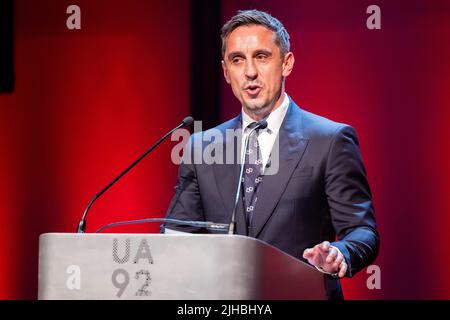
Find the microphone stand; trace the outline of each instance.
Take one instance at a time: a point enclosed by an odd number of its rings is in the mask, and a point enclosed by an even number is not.
[[[256,130],[261,129],[265,129],[268,125],[266,119],[261,119],[254,128],[252,128],[245,140],[244,145],[244,153],[242,154],[240,172],[238,181],[237,190],[235,196],[235,202],[231,218],[231,221],[229,227],[228,234],[230,235],[234,234],[235,230],[235,225],[236,213],[240,195],[241,195],[241,189],[243,173],[245,162],[245,156],[247,151],[248,143],[250,137]]]
[[[89,210],[95,201],[105,192],[121,178],[154,149],[164,140],[171,134],[176,130],[182,127],[191,125],[193,121],[194,121],[192,117],[186,117],[178,126],[174,128],[166,134],[161,138],[128,167],[121,173],[111,182],[93,197],[86,208],[80,221],[77,229],[77,233],[85,233],[86,225],[86,218]]]

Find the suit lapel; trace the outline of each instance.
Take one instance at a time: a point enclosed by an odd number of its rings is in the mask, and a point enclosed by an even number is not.
[[[258,199],[255,208],[255,213],[253,217],[252,227],[250,236],[257,237],[268,220],[273,213],[288,183],[293,172],[303,155],[309,141],[303,137],[302,130],[301,111],[291,99],[287,113],[280,128],[278,139],[279,145],[279,169],[276,174],[263,176],[262,182],[258,187],[257,195]],[[272,167],[277,153],[273,152],[274,159],[271,159]]]

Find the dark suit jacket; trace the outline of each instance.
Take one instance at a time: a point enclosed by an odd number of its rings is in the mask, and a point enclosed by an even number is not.
[[[339,249],[344,255],[349,267],[347,274],[350,277],[373,261],[378,256],[379,238],[376,228],[371,194],[362,160],[360,155],[356,133],[352,127],[331,121],[298,108],[292,99],[279,132],[279,143],[280,151],[278,174],[264,176],[257,190],[258,199],[249,236],[258,238],[301,260],[305,249],[327,240]],[[239,170],[239,164],[180,164],[178,182],[167,216],[171,218],[229,223],[233,209]],[[325,276],[329,298],[343,298],[339,280]],[[236,233],[246,235],[246,229],[242,201],[238,206],[236,218]],[[204,150],[206,146],[217,143],[226,148],[232,146],[236,152],[236,139],[214,142],[202,142],[201,147],[193,150],[191,156]],[[241,129],[241,115],[215,128],[225,135],[225,129]],[[202,232],[202,230],[166,225],[179,231]],[[191,148],[193,136],[205,134],[209,131],[191,136]]]

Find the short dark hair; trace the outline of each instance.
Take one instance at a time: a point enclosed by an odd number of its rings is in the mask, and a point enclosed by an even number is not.
[[[275,32],[276,36],[275,42],[280,49],[282,56],[283,56],[290,51],[290,44],[288,32],[280,21],[269,14],[265,12],[253,9],[255,10],[239,10],[236,15],[232,17],[229,21],[224,24],[221,30],[222,50],[222,56],[224,56],[226,49],[226,40],[230,33],[240,26],[261,25]]]

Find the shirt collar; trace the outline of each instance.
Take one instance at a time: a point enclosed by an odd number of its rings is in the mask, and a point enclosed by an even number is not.
[[[268,122],[267,131],[270,133],[278,134],[280,128],[287,111],[289,104],[289,96],[284,92],[284,98],[282,104],[276,109],[269,114],[266,118],[267,124]],[[242,107],[242,115],[243,127],[244,132],[246,130],[249,124],[255,121],[245,112]]]

